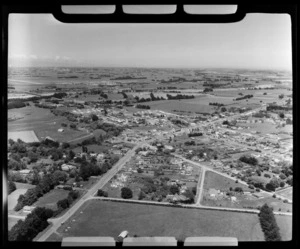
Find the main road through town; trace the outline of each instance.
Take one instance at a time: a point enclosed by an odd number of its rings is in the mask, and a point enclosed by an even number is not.
[[[145,143],[140,143],[126,153],[125,156],[120,159],[111,169],[100,178],[100,180],[79,199],[65,214],[58,218],[51,219],[47,220],[53,225],[49,229],[45,231],[45,233],[40,236],[36,241],[44,241],[61,226],[61,224],[68,220],[79,208],[85,201],[96,193],[98,189],[99,189],[103,188],[106,183],[116,174],[131,157],[135,154],[135,150],[139,147],[143,145]]]

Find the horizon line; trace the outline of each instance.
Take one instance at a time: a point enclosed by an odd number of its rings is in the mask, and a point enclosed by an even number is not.
[[[8,70],[10,68],[124,68],[151,69],[179,69],[190,70],[188,69],[197,70],[220,69],[235,70],[240,70],[261,71],[283,71],[292,72],[293,70],[294,69],[274,68],[255,68],[249,67],[251,68],[241,67],[229,67],[231,66],[225,67],[220,67],[216,66],[216,67],[211,66],[199,67],[166,67],[146,66],[77,66],[79,65],[73,66],[60,66],[62,65],[54,66],[19,66],[13,65],[15,66],[8,66]]]

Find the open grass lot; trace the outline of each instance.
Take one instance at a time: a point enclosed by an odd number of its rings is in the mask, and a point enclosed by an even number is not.
[[[237,237],[239,241],[260,241],[265,240],[259,224],[258,216],[254,214],[237,213],[233,212],[190,209],[168,207],[126,203],[92,200],[85,203],[64,225],[59,228],[57,232],[64,237],[69,236],[108,236],[117,237],[120,232],[125,230],[129,231],[129,236],[137,235],[140,236],[174,236],[178,238],[184,238],[190,236],[222,236]],[[291,223],[290,217],[280,217],[280,223],[284,224],[287,229]],[[282,235],[285,240],[290,239],[291,229],[282,230]],[[72,227],[66,231],[65,230],[68,226]],[[81,210],[84,213],[80,214]]]
[[[287,199],[292,199],[293,197],[293,189],[294,188],[290,187],[279,191],[277,191],[277,193],[284,197],[289,198]]]
[[[35,186],[37,185],[28,184],[24,183],[14,182],[16,186],[17,189],[29,189],[37,187]]]
[[[34,131],[30,130],[28,131],[24,131],[8,132],[8,139],[13,139],[11,140],[17,141],[19,139],[27,143],[35,142],[39,142],[39,140],[36,135]]]
[[[48,136],[61,142],[68,141],[87,134],[86,132],[72,129],[68,128],[69,127],[64,128],[64,132],[58,132],[58,129],[61,128],[61,123],[70,123],[65,117],[58,117],[52,114],[49,109],[38,108],[34,106],[26,107],[18,109],[13,109],[8,111],[8,116],[13,114],[16,115],[21,115],[25,117],[8,123],[8,132],[25,131],[29,130],[33,130],[38,138],[40,140]]]
[[[208,189],[213,188],[218,189],[221,191],[228,191],[231,186],[234,190],[235,187],[241,187],[244,191],[244,192],[252,190],[245,185],[240,183],[234,183],[236,182],[230,179],[213,172],[209,171],[207,171],[205,175],[204,185],[204,189]]]
[[[36,107],[31,103],[31,106],[28,106],[21,108],[12,109],[8,110],[8,117],[10,117],[10,115],[19,115],[25,117],[22,119],[18,120],[10,122],[9,121],[8,129],[10,132],[10,128],[12,129],[18,126],[24,125],[28,123],[28,124],[40,121],[44,122],[47,121],[51,121],[51,119],[56,119],[57,117],[51,113],[49,109],[40,108]]]
[[[33,204],[33,206],[40,207],[44,207],[49,208],[55,210],[57,209],[57,204],[56,206],[57,201],[67,198],[69,191],[61,189],[54,189],[52,190],[43,196],[38,199],[38,201]]]
[[[103,145],[91,144],[93,145],[89,145],[85,146],[87,147],[89,152],[101,153],[109,150],[111,147]],[[82,147],[80,146],[77,147],[72,150],[76,153],[81,153],[82,151]],[[81,142],[83,141],[79,140],[77,141],[75,142],[77,143]],[[84,138],[83,140],[85,140]]]
[[[276,128],[276,125],[269,122],[266,122],[262,123],[238,123],[237,126],[240,127],[245,128],[244,131],[246,132],[257,131],[263,134],[266,134],[278,132],[292,132],[293,130],[293,126],[291,125],[287,125],[284,127]],[[246,127],[251,127],[248,129],[246,129]]]
[[[204,195],[203,199],[200,203],[206,206],[221,207],[236,208],[257,209],[257,208],[262,206],[266,203],[276,211],[287,212],[292,212],[292,204],[286,203],[285,203],[281,200],[269,196],[264,198],[258,198],[251,195],[238,194],[236,195],[237,201],[235,202],[232,201],[228,198],[212,198],[208,196],[207,191],[204,191]]]

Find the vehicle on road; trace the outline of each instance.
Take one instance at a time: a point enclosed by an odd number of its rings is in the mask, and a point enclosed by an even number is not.
[[[128,231],[125,230],[121,232],[118,237],[122,238],[123,239],[127,237],[128,235]]]

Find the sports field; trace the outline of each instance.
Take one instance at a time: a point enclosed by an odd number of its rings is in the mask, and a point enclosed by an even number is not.
[[[190,236],[223,236],[236,237],[241,241],[260,241],[264,240],[257,215],[233,212],[178,208],[138,204],[90,200],[83,205],[64,225],[59,228],[57,232],[63,237],[70,236],[108,236],[117,237],[120,232],[124,230],[128,231],[130,236],[136,235],[141,236],[174,236],[177,238],[184,238]],[[289,228],[291,221],[290,217],[285,217],[279,221],[285,224],[285,228]],[[290,239],[286,229],[283,232],[283,239]],[[290,233],[291,227],[288,231]]]

